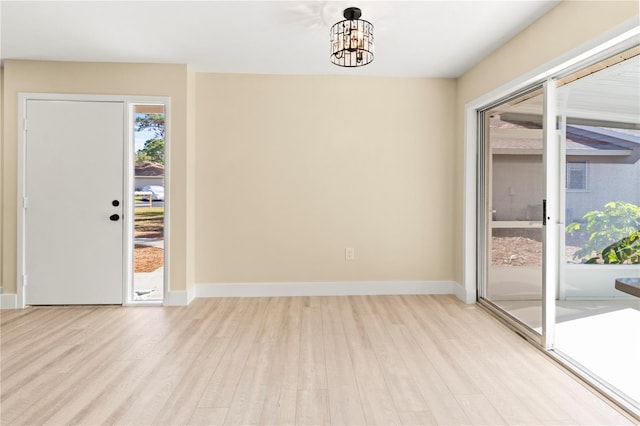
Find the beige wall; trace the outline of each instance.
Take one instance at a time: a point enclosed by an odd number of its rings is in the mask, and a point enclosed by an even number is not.
[[[453,274],[452,226],[454,149],[452,137],[455,90],[454,80],[315,77],[241,76],[198,74],[182,65],[156,65],[5,61],[5,122],[17,123],[17,92],[46,92],[171,96],[171,163],[168,170],[172,203],[170,230],[172,291],[189,289],[194,283],[295,281],[450,280]],[[15,124],[4,127],[3,164],[3,265],[2,278],[6,293],[15,293],[17,129]],[[344,247],[356,248],[356,261],[344,262]]]
[[[635,17],[637,19],[640,12],[640,3],[634,1],[564,1],[463,75],[457,82],[456,127],[456,179],[455,191],[457,196],[455,212],[456,253],[463,253],[463,219],[462,215],[464,194],[463,188],[464,168],[464,105],[474,99],[493,90],[581,45]],[[455,279],[460,284],[463,280],[463,259],[461,255],[456,258]]]
[[[453,119],[456,82],[444,79],[359,78],[343,77],[231,75],[197,74],[196,243],[196,283],[427,280],[451,280],[453,276],[453,244],[454,172]],[[344,247],[355,247],[355,261],[345,261]]]
[[[184,65],[165,65],[19,61],[7,60],[4,64],[4,118],[2,154],[2,189],[2,248],[2,284],[6,293],[16,293],[16,262],[17,136],[18,92],[25,92],[99,94],[162,96],[171,97],[170,137],[171,141],[171,187],[172,206],[170,222],[171,236],[170,247],[171,253],[170,266],[171,290],[185,290],[193,285],[193,266],[187,257],[189,246],[193,244],[193,233],[187,228],[188,218],[193,215],[188,186],[188,180],[193,173],[192,154],[194,140],[193,129],[188,128],[194,124],[186,118],[193,101],[188,99],[191,69]]]

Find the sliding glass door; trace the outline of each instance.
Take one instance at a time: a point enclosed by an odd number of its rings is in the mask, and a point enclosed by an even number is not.
[[[534,334],[541,334],[542,320],[543,249],[544,239],[543,217],[544,195],[543,140],[543,107],[541,86],[487,109],[482,113],[484,142],[483,158],[484,164],[484,220],[486,256],[484,290],[481,295],[485,301],[496,307]]]
[[[558,73],[533,86],[478,110],[478,148],[477,261],[479,302],[504,319],[523,335],[540,346],[629,411],[640,415],[640,370],[636,367],[640,356],[640,169],[640,45],[625,49],[615,48]]]

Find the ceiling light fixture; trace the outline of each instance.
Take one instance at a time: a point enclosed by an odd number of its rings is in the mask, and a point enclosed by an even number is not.
[[[346,19],[333,25],[330,30],[331,48],[331,55],[330,59],[333,64],[344,67],[358,67],[366,65],[372,62],[374,58],[374,47],[373,26],[370,22],[359,19],[361,15],[361,10],[355,7],[351,7],[344,10],[343,16]]]

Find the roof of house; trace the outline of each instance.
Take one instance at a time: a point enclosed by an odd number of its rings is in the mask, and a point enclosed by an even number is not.
[[[620,129],[575,125],[567,125],[566,138],[566,147],[567,155],[627,156],[636,151],[640,151],[640,130],[634,129]],[[541,128],[530,123],[518,123],[502,120],[500,116],[495,115],[490,118],[492,151],[496,154],[541,154],[543,147],[543,133]]]
[[[147,177],[159,177],[164,176],[164,165],[162,164],[150,162],[135,163],[135,171],[134,173],[136,177],[142,176]]]

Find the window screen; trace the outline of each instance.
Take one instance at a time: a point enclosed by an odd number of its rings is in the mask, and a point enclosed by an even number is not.
[[[566,175],[567,189],[572,190],[587,190],[587,162],[568,162],[567,165]]]

